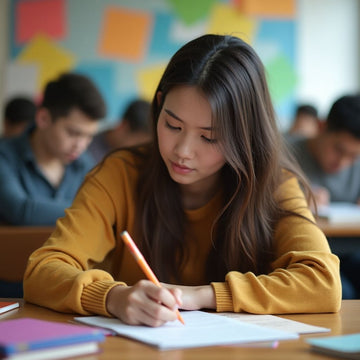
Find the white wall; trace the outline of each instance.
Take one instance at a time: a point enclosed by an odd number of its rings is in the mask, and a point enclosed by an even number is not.
[[[297,53],[299,76],[298,97],[300,101],[313,103],[319,107],[320,115],[326,116],[328,110],[334,100],[348,92],[360,91],[360,44],[360,0],[298,0],[298,48]]]

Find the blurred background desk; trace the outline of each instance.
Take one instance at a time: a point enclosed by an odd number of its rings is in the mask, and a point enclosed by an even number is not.
[[[167,351],[160,351],[138,342],[117,336],[107,338],[105,342],[101,345],[103,352],[99,354],[78,358],[89,360],[108,360],[112,359],[133,360],[143,359],[158,360],[186,360],[213,359],[242,360],[240,359],[267,360],[289,359],[296,360],[311,360],[327,358],[310,351],[308,344],[303,340],[308,337],[339,335],[360,332],[360,300],[344,300],[342,303],[342,310],[338,313],[322,314],[310,314],[288,315],[282,317],[306,323],[317,326],[327,327],[331,329],[331,333],[321,334],[317,334],[301,335],[298,340],[286,341],[281,341],[277,349],[265,348],[256,348],[236,346],[223,346]],[[63,314],[40,307],[26,303],[21,300],[21,308],[0,315],[0,321],[7,319],[11,319],[25,317],[31,317],[46,320],[65,322],[70,321],[74,315],[67,314]]]
[[[41,246],[48,238],[54,229],[54,227],[45,227],[35,226],[31,227],[23,226],[0,226],[0,245],[1,249],[0,254],[0,279],[11,281],[22,281],[28,258],[33,251]]]
[[[54,229],[54,227],[46,226],[0,226],[0,296],[6,297],[13,296],[22,296],[22,282],[28,259],[31,253],[45,242]]]
[[[326,220],[322,219],[318,219],[317,222],[318,226],[322,229],[327,238],[332,251],[338,255],[341,255],[353,252],[355,249],[360,251],[360,223],[358,224],[353,223],[349,224],[331,224]]]
[[[318,219],[317,222],[318,225],[323,231],[327,237],[358,237],[360,240],[360,223],[358,224],[354,223],[348,224],[332,224],[327,221],[328,220],[322,219]]]

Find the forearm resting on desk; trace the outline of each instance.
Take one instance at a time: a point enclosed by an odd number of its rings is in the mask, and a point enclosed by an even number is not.
[[[182,301],[181,309],[188,310],[211,309],[216,309],[216,304],[215,293],[211,285],[195,286],[183,286],[164,284],[164,286],[170,289],[180,289],[182,293],[181,299]]]

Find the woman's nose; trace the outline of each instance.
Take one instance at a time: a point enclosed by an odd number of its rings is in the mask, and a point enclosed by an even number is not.
[[[175,149],[176,153],[179,157],[180,158],[192,158],[194,153],[194,145],[193,141],[189,135],[183,134],[178,138],[178,140]]]

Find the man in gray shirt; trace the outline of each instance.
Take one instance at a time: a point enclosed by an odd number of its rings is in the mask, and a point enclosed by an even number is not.
[[[344,96],[335,101],[319,134],[311,139],[296,139],[289,144],[305,174],[310,181],[317,205],[325,205],[331,202],[341,202],[360,203],[360,94]],[[357,251],[344,257],[340,256],[344,290],[343,298],[359,297],[360,293],[360,280],[358,276],[360,272],[360,255]]]

